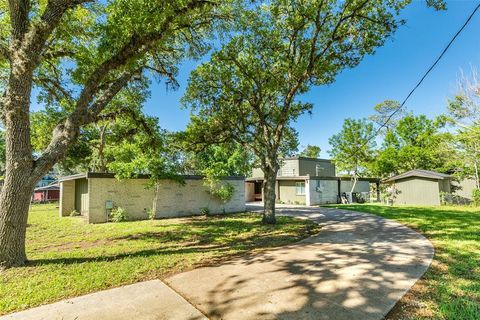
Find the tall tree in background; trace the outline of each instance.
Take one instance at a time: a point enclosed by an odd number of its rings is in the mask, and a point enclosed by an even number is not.
[[[440,132],[440,129],[444,127],[445,123],[444,118],[439,118],[432,120],[423,115],[418,116],[408,115],[398,121],[395,127],[391,129],[386,133],[382,147],[378,153],[377,157],[372,169],[375,175],[386,177],[406,171],[414,169],[420,169],[446,171],[443,168],[448,160],[443,152],[443,144],[448,140],[449,134]]]
[[[319,158],[321,150],[322,149],[318,146],[314,145],[308,145],[298,154],[303,157],[315,158]]]
[[[192,73],[184,102],[194,110],[190,128],[202,142],[236,141],[252,151],[258,159],[264,174],[263,192],[264,196],[263,223],[275,223],[275,182],[279,164],[278,156],[282,146],[292,146],[288,141],[296,141],[292,122],[302,114],[313,109],[311,104],[301,102],[298,97],[312,87],[332,83],[340,71],[357,66],[364,56],[373,53],[396,29],[400,22],[395,17],[410,1],[357,0],[343,1],[318,1],[314,0],[298,1],[273,0],[267,3],[249,5],[246,10],[237,21],[237,30],[228,43],[212,55],[210,61],[201,65]]]
[[[373,124],[365,120],[360,120],[346,119],[340,132],[329,139],[329,143],[331,146],[330,154],[338,170],[347,172],[352,178],[352,187],[351,192],[353,192],[358,179],[367,172],[369,165],[373,160],[376,143],[372,138],[374,131]]]
[[[382,133],[385,135],[389,130],[394,129],[400,120],[407,115],[407,112],[401,108],[401,104],[397,101],[393,100],[386,100],[374,106],[375,113],[367,118],[379,126],[383,127]]]
[[[173,0],[169,1],[123,0],[102,1],[88,0],[56,0],[40,1],[18,0],[2,0],[0,4],[0,109],[5,132],[6,156],[6,170],[4,184],[0,196],[0,268],[21,265],[26,261],[25,238],[29,202],[35,183],[57,163],[77,140],[83,127],[104,118],[106,108],[115,96],[124,88],[133,86],[136,81],[144,79],[146,71],[172,80],[176,73],[178,63],[183,57],[201,54],[207,49],[203,40],[215,18],[223,14],[218,5],[227,1],[207,0]],[[33,87],[47,95],[50,102],[65,110],[65,116],[58,121],[47,148],[34,157],[31,143],[29,114]]]
[[[457,126],[458,130],[455,141],[457,150],[460,150],[461,162],[461,170],[460,174],[464,177],[473,177],[475,179],[476,187],[480,190],[480,97],[480,79],[476,69],[472,68],[471,74],[468,76],[462,75],[459,80],[459,92],[454,98],[448,102],[448,114],[452,122]]]

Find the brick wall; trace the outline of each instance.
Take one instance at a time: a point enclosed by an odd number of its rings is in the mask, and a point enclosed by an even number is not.
[[[235,189],[234,196],[229,202],[224,203],[211,197],[203,185],[203,179],[186,179],[184,185],[168,180],[161,181],[158,187],[158,194],[155,196],[155,188],[147,188],[148,179],[131,179],[119,181],[113,178],[89,178],[89,205],[88,222],[93,223],[107,222],[106,201],[113,201],[114,206],[124,208],[130,219],[147,219],[148,211],[154,207],[154,201],[156,201],[156,218],[186,216],[200,214],[201,208],[207,207],[212,214],[227,212],[240,212],[245,210],[245,189],[244,180],[227,180]]]

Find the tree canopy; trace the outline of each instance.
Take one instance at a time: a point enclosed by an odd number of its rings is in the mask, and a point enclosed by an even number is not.
[[[199,140],[206,142],[234,141],[250,149],[256,156],[265,175],[264,188],[265,209],[263,222],[275,223],[275,178],[279,167],[278,154],[287,154],[296,147],[296,132],[291,124],[303,113],[312,111],[312,104],[301,101],[298,96],[308,91],[311,87],[332,83],[338,73],[347,68],[355,67],[365,55],[370,54],[390,36],[402,22],[396,16],[410,1],[313,1],[292,1],[276,0],[266,3],[249,5],[236,16],[235,31],[225,45],[211,55],[210,61],[204,63],[192,72],[183,102],[194,111],[189,130],[195,130]]]

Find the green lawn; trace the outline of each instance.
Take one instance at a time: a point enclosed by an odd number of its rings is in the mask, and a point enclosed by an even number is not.
[[[339,208],[370,213],[396,220],[417,230],[429,239],[435,247],[436,252],[432,265],[423,277],[396,307],[386,319],[451,319],[459,320],[463,319],[476,320],[480,319],[480,209],[471,207],[393,207],[378,205],[368,204],[364,205],[338,205]]]
[[[27,232],[27,250],[30,261],[27,266],[9,269],[0,274],[0,315],[78,295],[144,280],[158,278],[203,264],[212,264],[226,258],[264,248],[279,246],[295,242],[319,231],[317,225],[310,221],[279,216],[277,226],[265,226],[260,223],[260,217],[253,213],[208,217],[115,223],[92,225],[85,224],[81,218],[75,217],[58,218],[58,212],[54,205],[37,205],[32,207]]]

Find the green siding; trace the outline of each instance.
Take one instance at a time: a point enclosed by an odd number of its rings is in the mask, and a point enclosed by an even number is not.
[[[440,192],[441,188],[438,180],[416,177],[399,180],[395,182],[395,187],[398,192],[397,197],[396,195],[395,203],[399,204],[424,205],[440,205]]]
[[[75,180],[75,210],[79,212],[83,215],[88,214],[88,180],[86,179],[79,179]]]
[[[278,181],[279,196],[279,200],[285,203],[294,203],[296,202],[300,204],[305,204],[306,202],[306,196],[304,195],[297,195],[296,192],[296,182],[304,182],[305,184],[305,180],[292,181],[288,180],[290,181]]]

